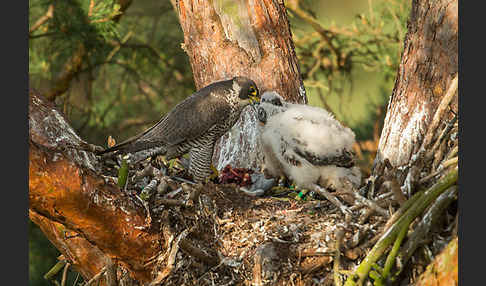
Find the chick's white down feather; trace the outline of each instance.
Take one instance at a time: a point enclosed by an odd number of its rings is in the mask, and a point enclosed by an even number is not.
[[[286,176],[301,188],[312,188],[312,184],[318,184],[324,187],[335,189],[342,187],[342,180],[348,180],[356,187],[360,186],[361,178],[359,167],[342,167],[332,163],[334,158],[339,158],[343,153],[351,155],[353,145],[355,141],[355,135],[351,129],[343,126],[334,118],[332,114],[321,108],[306,105],[287,103],[275,92],[267,92],[262,95],[260,107],[264,109],[267,117],[265,125],[260,130],[260,137],[263,145],[265,169],[272,176]],[[311,155],[315,158],[330,158],[329,163],[325,160],[318,164],[309,160],[309,156],[304,156],[303,154]]]

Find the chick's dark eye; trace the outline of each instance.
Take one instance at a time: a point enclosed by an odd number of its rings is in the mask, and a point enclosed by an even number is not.
[[[276,97],[277,98],[272,99],[272,101],[271,101],[273,105],[279,106],[283,106],[281,101],[280,99]]]

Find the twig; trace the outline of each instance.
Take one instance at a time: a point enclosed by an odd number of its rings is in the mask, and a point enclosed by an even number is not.
[[[442,99],[435,113],[431,123],[428,128],[429,131],[424,139],[422,144],[421,149],[424,150],[430,145],[435,134],[436,130],[443,119],[442,116],[452,100],[457,90],[458,86],[458,76],[457,74],[452,80],[446,93]]]
[[[397,255],[400,248],[400,246],[408,231],[409,225],[410,224],[403,224],[402,228],[398,234],[396,239],[390,252],[386,259],[385,263],[381,277],[381,281],[385,281],[388,277],[391,270],[395,262],[395,259]]]
[[[66,283],[68,270],[71,264],[68,262],[67,262],[64,267],[64,268],[61,281],[61,286],[65,286]]]
[[[343,188],[344,192],[353,196],[357,202],[366,206],[373,210],[379,214],[385,217],[389,217],[389,213],[385,209],[381,208],[378,204],[373,201],[367,199],[359,194],[359,193],[348,188]]]
[[[278,256],[273,243],[268,242],[264,244],[259,246],[258,246],[255,252],[253,270],[252,268],[253,278],[251,284],[255,286],[262,286],[268,284],[272,280],[278,276],[277,272],[280,267],[277,263],[279,262]]]
[[[423,195],[423,192],[418,192],[415,194],[402,205],[390,218],[385,225],[383,232],[383,233],[387,231],[395,222],[407,212],[409,208],[415,204],[418,200],[422,199]]]
[[[60,260],[45,274],[44,274],[43,278],[47,280],[51,280],[63,267],[66,263],[66,260]]]
[[[456,155],[458,152],[458,145],[456,145],[449,153],[447,157],[449,159]]]
[[[120,42],[121,43],[117,43],[117,44],[113,49],[108,55],[105,61],[107,62],[111,61],[111,60],[116,53],[120,50],[121,46],[127,42],[133,34],[133,32],[131,31],[129,31]]]
[[[439,147],[440,143],[442,143],[445,138],[450,132],[453,128],[458,118],[456,114],[453,119],[449,122],[446,125],[443,129],[438,139],[435,143],[431,150],[435,150]]]
[[[162,198],[160,199],[156,199],[154,203],[154,206],[162,205],[169,206],[182,206],[180,207],[187,205],[183,201],[175,199],[166,199]]]
[[[52,4],[50,5],[49,5],[48,9],[45,15],[44,15],[36,21],[36,22],[29,30],[29,34],[33,33],[36,30],[51,18],[53,17],[54,5]]]
[[[117,264],[112,261],[107,265],[105,277],[107,286],[117,286],[118,282],[117,281],[117,277],[116,273],[117,269]]]
[[[73,283],[73,285],[78,285],[77,282],[80,276],[80,274],[78,273],[76,273],[76,277]]]
[[[158,273],[157,277],[148,285],[152,286],[159,285],[163,280],[171,274],[175,266],[175,261],[177,253],[179,249],[180,242],[189,234],[189,229],[185,229],[175,240],[172,244],[172,246],[167,259],[167,263],[166,266],[163,271]]]
[[[327,34],[332,32],[323,28],[317,20],[299,7],[299,0],[292,0],[287,2],[287,7],[305,21],[310,24],[328,45],[333,53],[334,53],[336,57],[336,62],[339,66],[341,59],[341,55],[337,48],[333,45],[331,40]]]
[[[90,0],[90,2],[88,14],[88,18],[91,17],[93,10],[94,4],[94,0]]]
[[[340,286],[342,285],[342,281],[340,275],[339,276],[340,270],[339,272],[340,266],[340,258],[341,254],[340,250],[342,241],[344,234],[344,232],[342,228],[338,228],[336,231],[335,240],[336,238],[335,245],[335,251],[333,267],[333,274],[334,282],[336,286]]]
[[[446,168],[450,166],[458,163],[458,156],[455,157],[450,159],[449,159],[445,161],[441,164],[443,168]]]
[[[315,191],[323,196],[337,207],[339,208],[341,212],[345,215],[351,215],[351,211],[344,205],[333,195],[326,190],[315,184],[313,186]]]
[[[439,166],[438,170],[424,177],[419,180],[419,184],[423,184],[432,178],[438,175],[445,170]]]
[[[95,275],[87,282],[86,283],[84,286],[88,286],[92,285],[92,284],[100,279],[100,278],[106,271],[107,266],[105,266]]]
[[[220,261],[220,259],[216,256],[209,255],[209,254],[199,248],[195,247],[192,243],[190,243],[188,239],[182,239],[180,243],[180,247],[183,251],[192,256],[202,261],[208,265],[213,266],[217,265]]]

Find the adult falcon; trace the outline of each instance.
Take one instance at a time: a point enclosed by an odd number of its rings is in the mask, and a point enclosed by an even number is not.
[[[176,106],[156,124],[142,133],[112,147],[98,153],[99,154],[116,151],[123,153],[130,153],[157,148],[157,154],[164,155],[169,160],[179,157],[186,153],[190,154],[189,172],[196,182],[202,182],[212,173],[211,166],[215,142],[237,122],[243,109],[251,103],[258,102],[260,97],[258,89],[254,81],[248,78],[238,76],[228,80],[215,82],[194,93]]]
[[[287,103],[278,93],[273,91],[263,93],[258,109],[258,120],[264,125],[260,129],[260,137],[262,144],[264,156],[264,174],[276,177],[285,176],[292,180],[298,187],[309,189],[315,189],[316,184],[326,188],[337,189],[343,187],[343,180],[347,180],[357,188],[361,182],[361,174],[359,168],[354,165],[354,159],[352,147],[355,141],[355,135],[351,129],[343,126],[328,112],[324,109],[307,105]]]

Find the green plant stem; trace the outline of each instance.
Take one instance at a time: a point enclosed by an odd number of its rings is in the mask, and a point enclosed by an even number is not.
[[[128,175],[128,170],[129,170],[127,161],[126,159],[122,159],[122,162],[120,167],[118,171],[118,185],[122,190],[125,186],[127,181]]]
[[[66,261],[64,260],[60,260],[44,275],[44,279],[49,280],[53,279],[54,276],[61,271],[66,263]]]
[[[381,278],[383,281],[386,280],[394,264],[395,260],[396,257],[399,251],[401,244],[407,233],[408,232],[409,224],[404,224],[401,229],[393,246],[392,249],[387,257]]]
[[[423,193],[420,200],[417,200],[383,235],[381,239],[378,241],[355,271],[354,274],[349,276],[344,285],[347,286],[362,285],[368,274],[373,264],[382,256],[385,251],[398,236],[404,227],[407,228],[410,223],[419,215],[423,212],[425,208],[433,202],[440,194],[457,181],[458,175],[458,169],[456,168],[443,177],[435,184]]]

